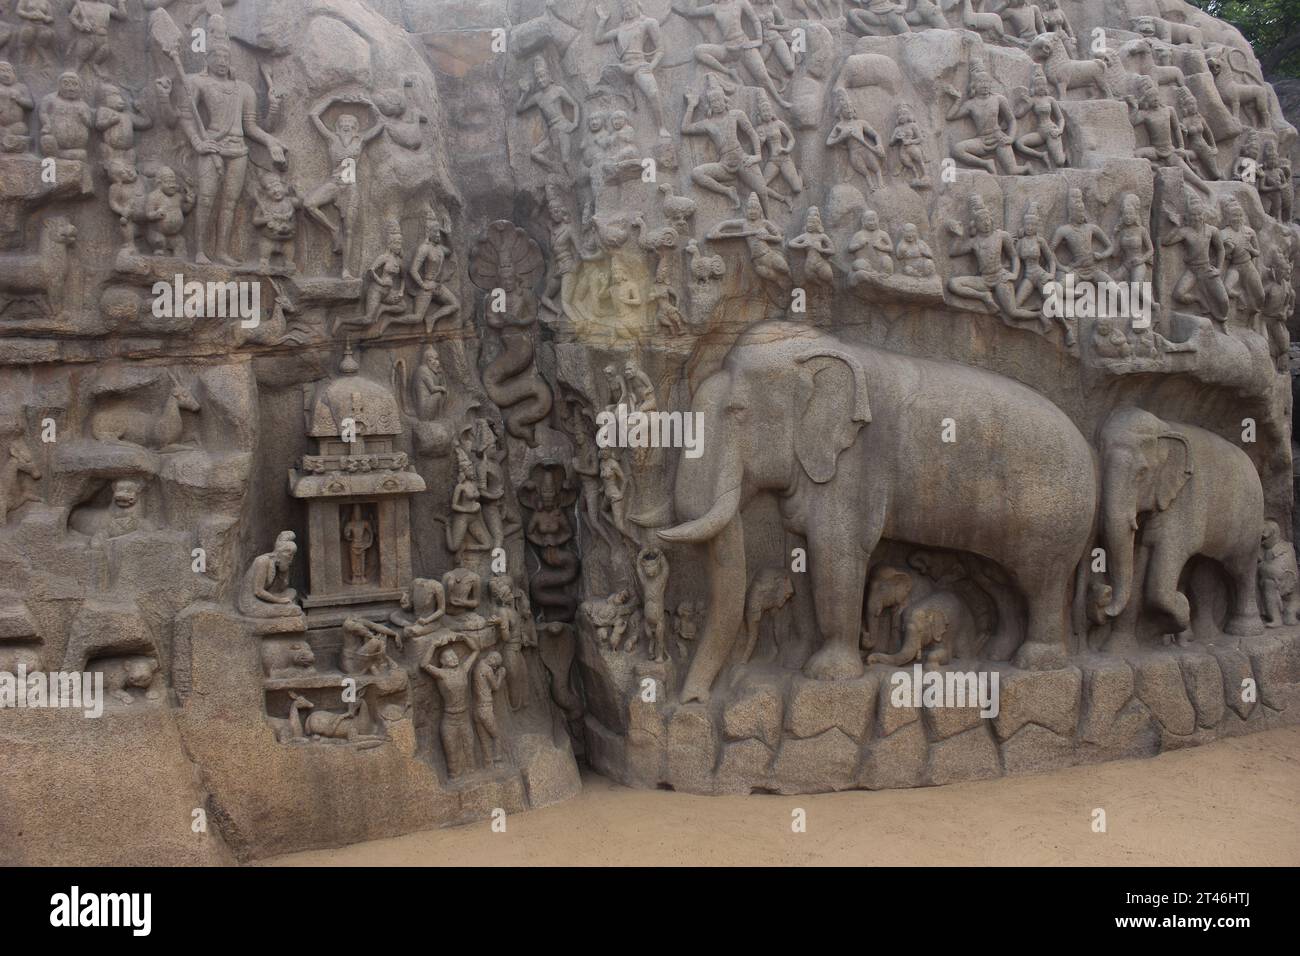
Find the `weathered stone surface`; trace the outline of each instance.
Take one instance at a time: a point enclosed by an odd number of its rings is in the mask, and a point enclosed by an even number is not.
[[[817,736],[809,738],[786,737],[775,760],[772,775],[775,788],[781,792],[801,792],[848,789],[854,785],[859,755],[859,747],[854,741],[837,728],[832,728]]]
[[[1149,655],[1135,662],[1135,691],[1138,697],[1148,708],[1164,730],[1173,735],[1187,735],[1192,733],[1196,724],[1196,714],[1189,699],[1177,657],[1173,655]]]
[[[667,765],[666,779],[675,789],[695,793],[707,793],[713,790],[712,777],[720,743],[719,735],[708,711],[700,705],[683,705],[674,710],[668,722],[666,755]]]
[[[1037,672],[1004,672],[1000,680],[999,713],[993,719],[994,729],[999,739],[1005,741],[1014,735],[1027,723],[1034,723],[1062,737],[1072,737],[1078,725],[1083,677],[1082,671],[1074,666],[1070,668]]]
[[[913,786],[1142,754],[1300,718],[1300,594],[1295,587],[1286,359],[1296,284],[1291,226],[1297,139],[1239,33],[1203,15],[1171,52],[1117,2],[1066,3],[1080,47],[1036,31],[1032,7],[946,13],[948,24],[891,21],[876,4],[755,3],[762,25],[725,4],[671,16],[668,5],[434,0],[238,0],[134,3],[90,38],[79,3],[54,41],[8,5],[0,35],[0,669],[63,668],[102,674],[108,695],[103,723],[59,724],[46,741],[29,717],[0,711],[0,799],[31,842],[85,845],[91,862],[214,862],[390,835],[548,804],[577,792],[579,756],[621,783],[707,793]],[[1003,677],[996,719],[951,700],[893,703],[891,678],[991,670]],[[1050,308],[1049,278],[1108,295],[1136,283],[1162,305],[1150,328]],[[115,777],[98,792],[35,805],[31,785],[68,765]],[[155,830],[200,803],[213,821],[209,843]],[[1270,630],[1224,597],[1257,586]],[[1233,408],[1258,425],[1249,456],[1232,435]],[[1117,55],[1096,60],[1082,47],[1102,27]],[[6,829],[0,862],[36,862]],[[1076,578],[1078,559],[1100,547],[1109,566]],[[1193,647],[1159,645],[1171,628]]]
[[[1238,648],[1211,644],[1206,648],[1215,658],[1219,666],[1222,679],[1222,692],[1226,707],[1230,708],[1243,720],[1248,719],[1258,704],[1258,692],[1246,694],[1247,682],[1254,683],[1254,675],[1248,655]]]
[[[1007,774],[1048,771],[1070,765],[1073,761],[1074,744],[1071,736],[1063,736],[1037,724],[1024,723],[1013,735],[1001,742],[1000,749],[1003,768]]]
[[[999,754],[990,729],[984,724],[931,744],[924,779],[927,784],[938,785],[961,781],[982,779],[999,776],[1002,772],[999,760]]]
[[[920,721],[913,721],[904,725],[889,736],[877,738],[869,743],[865,750],[858,782],[860,786],[869,789],[891,789],[918,786],[923,782],[929,751],[929,744]]]
[[[739,740],[745,738],[755,738],[763,742],[769,749],[778,746],[781,736],[781,721],[783,701],[778,687],[768,684],[757,684],[751,686],[740,696],[728,701],[723,712],[723,731],[728,740]]]
[[[797,678],[792,686],[790,702],[786,715],[786,728],[796,737],[814,737],[833,727],[837,728],[854,741],[860,741],[866,732],[874,708],[878,678],[876,674],[870,673],[862,678],[850,681],[817,681]]]
[[[1207,652],[1182,655],[1179,660],[1189,698],[1196,712],[1196,724],[1202,728],[1213,728],[1218,726],[1225,712],[1224,691],[1224,681],[1216,658]]]

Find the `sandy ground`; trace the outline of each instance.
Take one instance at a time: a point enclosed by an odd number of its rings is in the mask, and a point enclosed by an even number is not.
[[[417,833],[330,850],[303,852],[265,861],[274,865],[762,865],[766,864],[905,865],[1300,865],[1300,728],[1288,728],[1218,742],[1145,760],[1123,761],[1044,774],[913,790],[785,796],[711,797],[623,788],[595,775],[586,775],[582,794],[560,805],[509,817],[505,833],[492,832],[489,823]],[[1106,810],[1106,833],[1092,832],[1093,808]],[[806,811],[806,833],[791,832],[794,808]]]

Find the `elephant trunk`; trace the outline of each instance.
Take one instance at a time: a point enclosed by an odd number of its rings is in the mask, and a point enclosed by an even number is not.
[[[708,613],[681,694],[681,701],[706,700],[715,678],[729,656],[744,616],[747,576],[742,517],[740,513],[743,473],[739,449],[733,440],[714,443],[717,454],[696,460],[684,459],[679,463],[675,497],[678,516],[687,520],[678,525],[658,531],[659,538],[672,543],[708,542],[706,575],[709,598]],[[714,435],[726,434],[721,429],[712,431]]]
[[[1113,589],[1112,601],[1104,611],[1108,617],[1117,617],[1127,606],[1132,592],[1134,569],[1134,552],[1137,523],[1135,503],[1131,508],[1126,502],[1114,500],[1114,492],[1107,495],[1102,522],[1109,574]]]

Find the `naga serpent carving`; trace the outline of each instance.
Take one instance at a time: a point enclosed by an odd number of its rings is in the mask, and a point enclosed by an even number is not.
[[[541,609],[546,621],[573,621],[578,602],[570,587],[580,574],[579,557],[568,547],[574,536],[569,510],[578,498],[578,489],[563,463],[552,459],[545,459],[532,467],[529,480],[519,489],[519,499],[531,513],[524,536],[537,550],[542,566],[531,576],[530,589],[533,604]]]
[[[490,224],[471,255],[470,276],[475,285],[486,292],[485,321],[498,334],[502,350],[483,370],[484,388],[492,402],[500,407],[508,433],[535,448],[538,443],[535,426],[549,414],[553,404],[553,395],[549,386],[536,371],[534,337],[538,305],[535,287],[545,274],[545,260],[537,244],[523,230],[503,219]]]

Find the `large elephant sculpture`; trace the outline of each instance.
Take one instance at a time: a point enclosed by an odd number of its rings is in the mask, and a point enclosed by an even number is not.
[[[743,617],[746,569],[742,508],[759,491],[777,495],[785,528],[806,538],[812,598],[822,645],[804,667],[809,677],[846,680],[864,672],[857,646],[869,560],[881,538],[980,554],[1004,566],[1028,600],[1028,636],[1016,657],[1023,667],[1055,667],[1064,663],[1071,589],[1076,566],[1087,548],[1097,502],[1097,477],[1091,448],[1068,417],[1045,397],[1012,380],[955,363],[918,359],[871,348],[851,346],[811,327],[772,321],[754,326],[738,339],[719,370],[698,385],[692,403],[703,424],[703,454],[679,461],[673,498],[679,525],[659,530],[660,538],[673,543],[706,542],[710,600],[707,620],[681,692],[682,701],[704,700],[731,650]]]
[[[1189,601],[1178,589],[1180,575],[1189,559],[1197,554],[1217,560],[1229,575],[1231,609],[1224,629],[1232,635],[1262,634],[1256,590],[1260,529],[1264,522],[1262,485],[1257,471],[1244,451],[1215,434],[1193,426],[1163,420],[1134,406],[1113,410],[1101,429],[1102,495],[1100,522],[1114,594],[1105,614],[1114,619],[1124,611],[1133,596],[1137,548],[1146,551],[1144,583],[1137,588],[1148,610],[1167,613],[1181,644],[1191,638],[1191,621]]]

